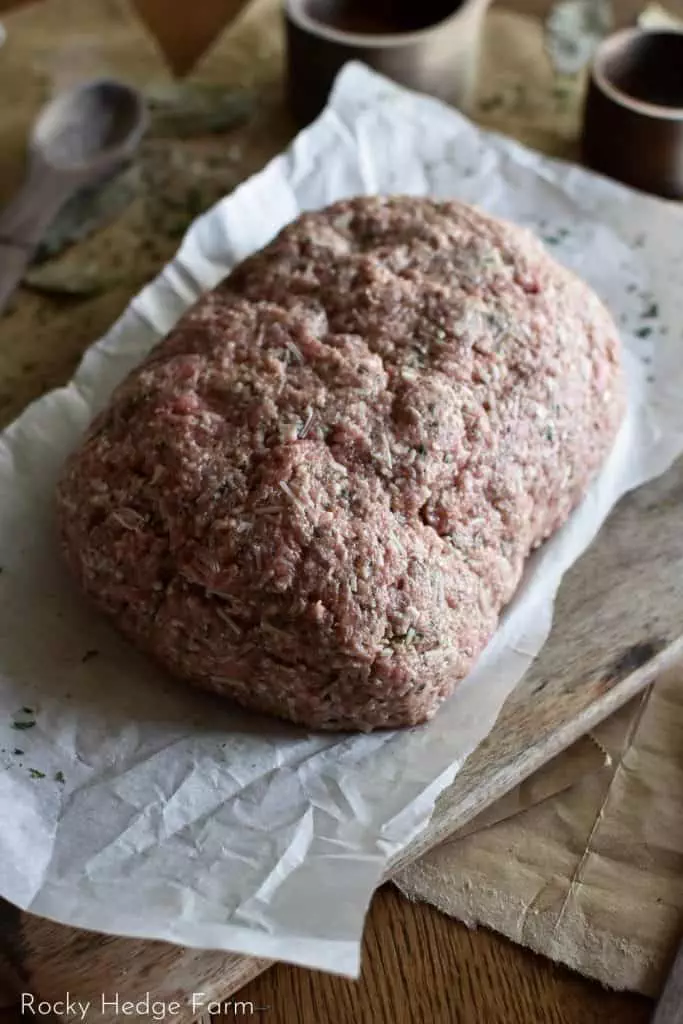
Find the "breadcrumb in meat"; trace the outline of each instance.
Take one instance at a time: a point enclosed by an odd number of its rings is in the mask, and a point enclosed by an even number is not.
[[[587,286],[551,258],[531,233],[458,203],[398,197],[352,199],[301,217],[196,304],[119,388],[66,468],[58,489],[58,515],[66,558],[84,590],[132,640],[179,676],[249,706],[314,728],[347,729],[411,726],[431,717],[478,657],[518,585],[527,555],[565,521],[613,445],[625,405],[619,341],[610,314]]]

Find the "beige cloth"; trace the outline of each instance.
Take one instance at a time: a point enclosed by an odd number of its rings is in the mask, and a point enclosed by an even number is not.
[[[582,738],[493,804],[483,810],[457,832],[458,839],[509,819],[534,806],[575,786],[580,779],[598,772],[612,763],[611,755],[592,734]]]
[[[665,675],[657,684],[596,730],[595,736],[611,755],[611,764],[585,776],[575,786],[514,817],[463,838],[455,837],[401,872],[395,881],[407,896],[427,901],[470,925],[483,924],[528,947],[615,988],[634,990],[653,996],[660,990],[683,925],[683,666]]]

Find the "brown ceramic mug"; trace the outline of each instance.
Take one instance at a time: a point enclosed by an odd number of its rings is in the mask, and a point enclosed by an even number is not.
[[[683,198],[683,31],[627,29],[612,36],[602,43],[593,62],[585,109],[582,146],[584,162],[593,169],[639,189],[670,198]]]
[[[483,16],[491,0],[336,0],[284,0],[287,34],[289,98],[293,114],[299,123],[306,124],[315,118],[324,107],[336,75],[348,61],[358,60],[407,87],[436,96],[457,106],[468,106],[474,84]]]

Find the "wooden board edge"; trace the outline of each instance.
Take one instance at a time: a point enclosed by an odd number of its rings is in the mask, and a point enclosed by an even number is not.
[[[670,644],[642,666],[628,675],[582,712],[555,732],[550,739],[529,747],[523,760],[516,762],[515,774],[512,778],[507,767],[492,775],[487,794],[486,807],[499,799],[569,747],[654,682],[657,676],[683,657],[683,636]],[[440,809],[439,800],[428,826],[389,865],[383,881],[390,880],[391,875],[424,854],[465,825],[485,807],[475,801],[458,803],[449,806],[446,799]]]

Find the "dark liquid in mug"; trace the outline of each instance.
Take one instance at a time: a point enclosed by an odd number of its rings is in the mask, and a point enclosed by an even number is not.
[[[634,99],[656,105],[675,108],[683,108],[683,34],[652,32],[644,36],[632,45],[628,52],[616,55],[605,64],[605,76],[612,85]]]
[[[307,9],[310,16],[324,25],[349,33],[373,35],[414,32],[439,23],[455,12],[461,5],[462,0],[424,0],[420,2],[412,0],[349,0],[310,0]]]

